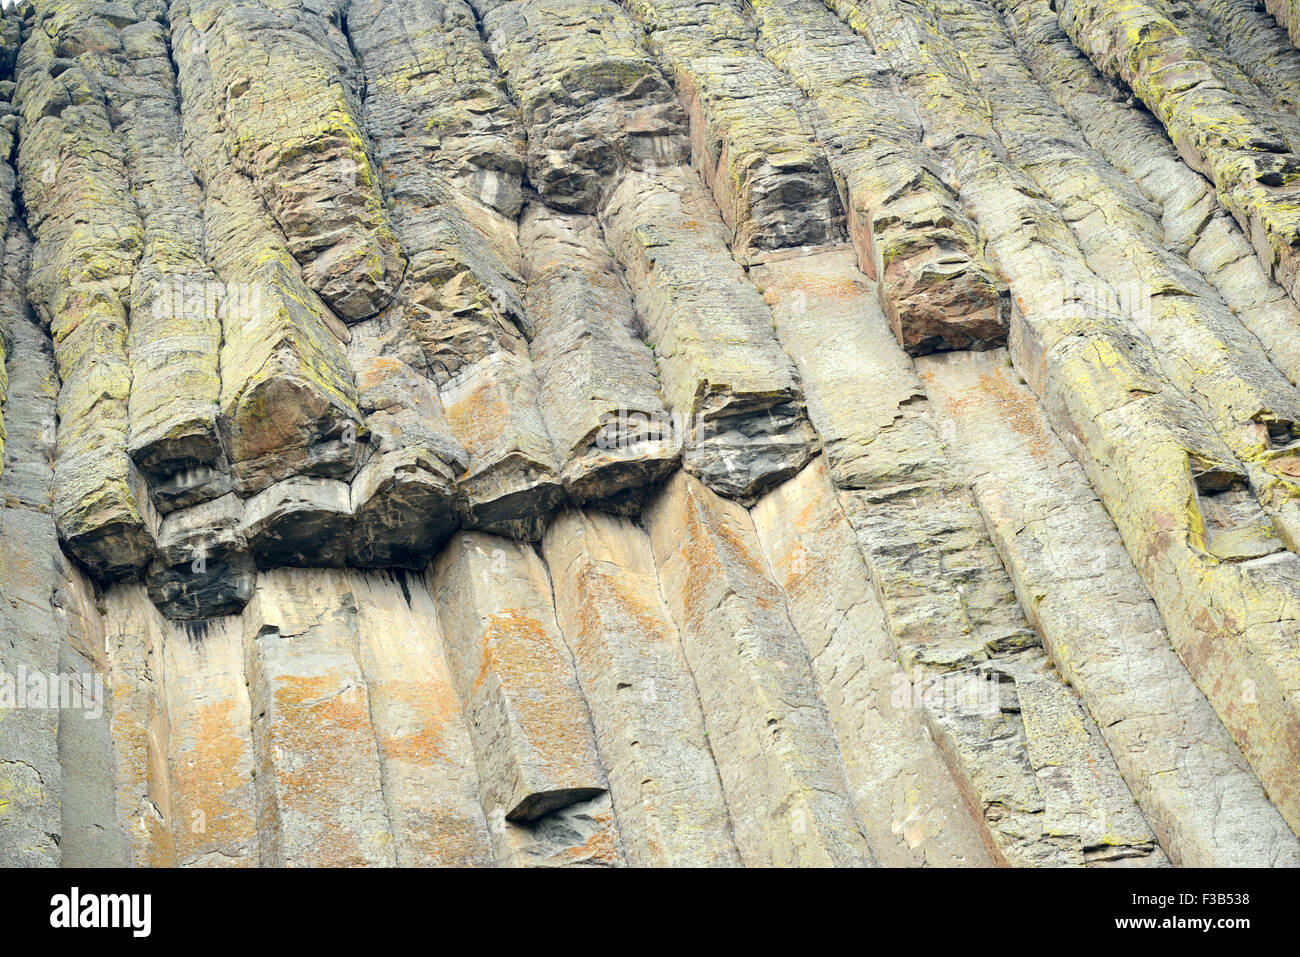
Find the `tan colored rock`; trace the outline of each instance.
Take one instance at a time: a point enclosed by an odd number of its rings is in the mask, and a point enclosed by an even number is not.
[[[464,444],[470,459],[469,469],[458,478],[461,492],[462,524],[469,528],[480,529],[531,541],[538,539],[564,495],[555,450],[539,409],[540,386],[529,359],[501,350],[468,367],[443,385],[440,392],[448,422],[455,437]]]
[[[201,622],[171,624],[166,630],[162,650],[166,706],[169,723],[167,746],[171,785],[170,817],[177,864],[181,866],[257,866],[260,856],[256,809],[256,757],[252,733],[253,717],[245,674],[241,619],[235,615]]]
[[[371,701],[358,657],[356,600],[347,587],[346,573],[328,571],[296,572],[277,569],[260,574],[253,598],[243,612],[245,671],[253,714],[252,731],[261,863],[268,866],[333,866],[392,865],[396,861],[393,832],[382,790],[379,748],[371,725]]]
[[[876,862],[851,799],[839,751],[805,649],[791,622],[781,591],[771,579],[749,515],[742,506],[719,497],[689,475],[678,472],[649,505],[645,516],[665,601],[680,632],[685,656],[697,684],[709,739],[732,814],[733,830],[742,861],[748,865],[872,866]]]
[[[888,326],[880,306],[871,299],[877,287],[856,268],[857,257],[851,247],[840,247],[772,256],[750,270],[751,278],[771,309],[779,342],[794,359],[806,398],[809,417],[819,437],[834,484],[842,488],[872,488],[892,471],[921,480],[939,473],[937,464],[929,460],[932,428],[915,407],[924,400],[924,390],[901,347],[888,334]]]
[[[479,788],[468,726],[460,705],[437,627],[437,611],[426,579],[399,572],[393,573],[352,573],[350,587],[357,609],[359,659],[365,678],[380,761],[382,788],[392,829],[396,862],[400,866],[485,866],[494,862],[488,826],[479,802]]]
[[[433,585],[453,678],[467,712],[479,762],[484,806],[490,819],[533,821],[571,804],[592,798],[607,789],[587,711],[573,669],[571,658],[555,620],[546,568],[530,547],[482,533],[459,533],[434,565]]]
[[[562,512],[549,528],[541,547],[555,587],[556,616],[572,654],[576,673],[591,714],[629,864],[636,866],[736,866],[740,861],[731,834],[731,824],[691,673],[681,649],[677,630],[661,597],[648,535],[631,521],[592,510]]]
[[[102,614],[107,618],[104,636],[107,667],[107,687],[111,700],[110,733],[115,760],[113,774],[114,821],[125,842],[125,863],[134,866],[176,866],[177,860],[173,832],[172,782],[168,762],[170,727],[165,686],[165,624],[140,585],[127,585],[105,597]]]
[[[835,498],[824,457],[818,457],[794,478],[765,495],[750,511],[773,577],[785,594],[792,621],[804,641],[843,760],[852,799],[881,866],[991,866],[983,824],[972,818],[919,709],[910,706],[915,697],[911,678],[898,664],[884,616],[851,529]]]

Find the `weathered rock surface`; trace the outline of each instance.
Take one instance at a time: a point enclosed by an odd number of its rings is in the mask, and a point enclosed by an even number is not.
[[[1262,862],[1293,867],[1300,858],[1300,845],[1264,795],[1257,779],[1169,644],[1159,614],[1081,469],[1052,431],[1042,411],[1000,351],[927,360],[921,367],[928,388],[952,429],[958,456],[968,468],[977,502],[1018,592],[1057,667],[1086,703],[1136,799],[1175,864],[1199,866],[1251,866]]]
[[[846,201],[849,228],[862,271],[877,281],[880,298],[898,341],[912,354],[948,348],[980,347],[1004,340],[1009,307],[1005,285],[987,260],[977,228],[961,208],[952,174],[946,172],[940,156],[926,144],[919,116],[895,87],[887,66],[822,5],[804,0],[752,0],[760,48],[808,98],[808,108],[819,138],[827,144],[829,161]]]
[[[543,554],[552,570],[558,622],[572,650],[575,670],[591,714],[630,865],[640,866],[718,866],[739,864],[729,819],[690,669],[682,652],[678,631],[661,597],[649,536],[628,519],[593,511],[568,511],[556,518],[543,543]]]
[[[735,806],[733,825],[741,859],[748,865],[864,866],[875,862],[848,789],[825,707],[818,695],[807,651],[790,621],[782,593],[770,576],[750,518],[743,507],[720,498],[691,476],[679,472],[651,507],[646,519],[666,603],[681,634],[682,646],[696,683],[723,786]]]
[[[0,866],[1300,866],[1300,295],[1298,289],[1300,53],[1294,2],[1195,0],[23,0],[0,15]]]

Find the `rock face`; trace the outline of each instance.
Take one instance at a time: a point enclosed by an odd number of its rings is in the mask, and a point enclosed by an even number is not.
[[[1294,0],[276,0],[25,0],[0,15],[0,866],[1300,866],[1300,56]]]

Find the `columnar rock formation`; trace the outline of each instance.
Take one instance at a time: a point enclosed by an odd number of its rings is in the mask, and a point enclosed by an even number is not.
[[[1300,52],[1296,3],[1195,0],[25,0],[0,18],[0,865],[924,866],[1300,866]]]

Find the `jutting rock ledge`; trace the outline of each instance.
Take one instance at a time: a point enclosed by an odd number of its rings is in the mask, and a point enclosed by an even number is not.
[[[1300,38],[1295,0],[234,0],[26,0],[0,16],[0,866],[1300,866]]]

